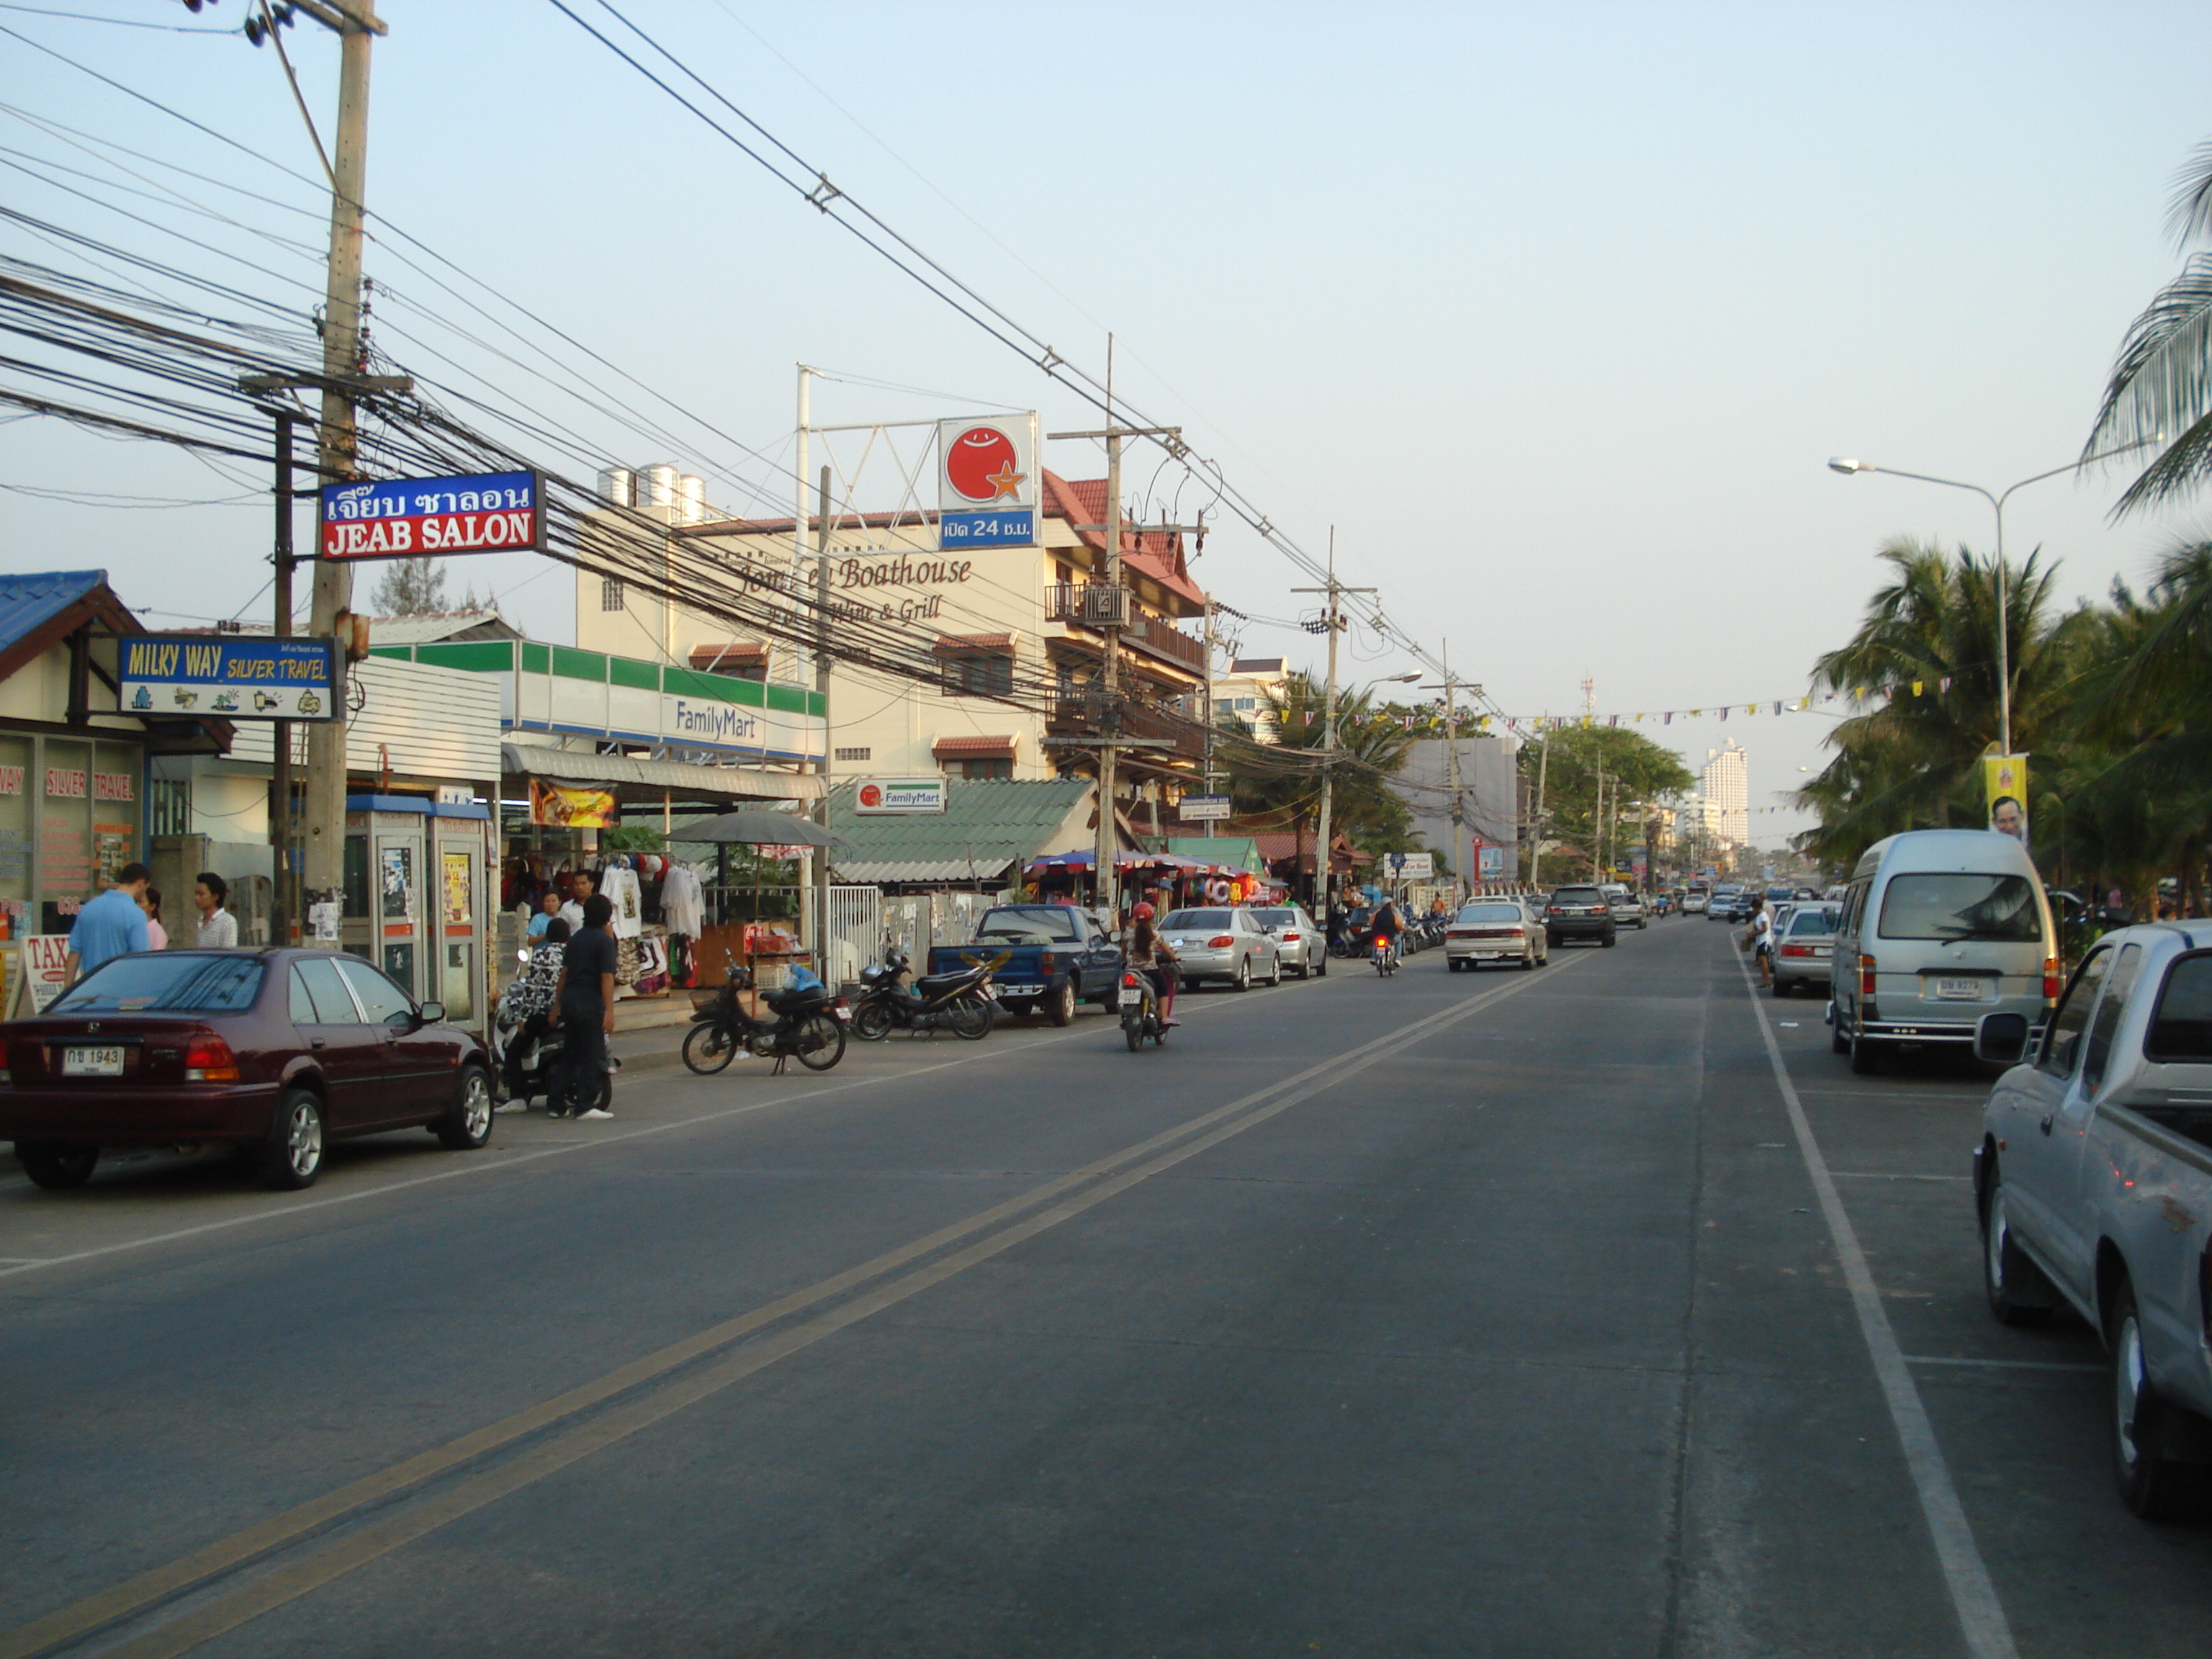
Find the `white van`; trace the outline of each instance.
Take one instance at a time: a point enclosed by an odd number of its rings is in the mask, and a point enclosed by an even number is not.
[[[1978,1020],[1992,1012],[2020,1012],[2033,1029],[2044,1024],[2060,990],[2056,934],[2039,874],[2019,841],[1991,831],[1946,830],[1904,832],[1876,842],[1860,859],[1846,892],[1834,940],[1829,1015],[1834,1051],[1850,1054],[1854,1072],[1872,1073],[1881,1048],[1939,1043],[1971,1049]]]

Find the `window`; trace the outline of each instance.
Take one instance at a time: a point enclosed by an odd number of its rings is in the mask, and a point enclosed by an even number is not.
[[[944,659],[944,692],[949,696],[1009,696],[1012,689],[1012,658],[995,652],[947,655]]]
[[[836,748],[833,758],[837,762],[866,762],[872,760],[872,746]]]
[[[1010,757],[947,760],[941,764],[945,775],[970,781],[981,780],[1012,780],[1013,763]]]
[[[150,811],[154,836],[179,836],[191,833],[191,793],[190,779],[152,779]]]
[[[1956,872],[1901,874],[1892,878],[1884,895],[1878,932],[1882,939],[1918,940],[1965,940],[2040,944],[2043,939],[2041,915],[2032,884],[2021,876]]]
[[[95,1013],[223,1013],[241,1012],[252,1007],[264,978],[264,963],[258,957],[179,951],[135,955],[112,959],[88,974],[50,1006],[48,1012],[56,1015]]]
[[[2162,1062],[2202,1063],[2212,1061],[2212,955],[2192,955],[2179,959],[2168,975],[2148,1033],[2145,1048],[2148,1058]]]
[[[1826,937],[1836,932],[1836,917],[1833,912],[1824,910],[1808,910],[1796,913],[1790,920],[1789,933],[1792,937]]]
[[[602,612],[617,612],[625,609],[626,599],[624,581],[621,579],[610,577],[602,579],[600,602]]]
[[[2112,965],[2114,953],[2110,949],[2094,952],[2081,968],[2051,1023],[2039,1068],[2063,1079],[2073,1074],[2095,995]]]
[[[2085,1046],[2083,1066],[2084,1092],[2092,1096],[2101,1085],[2108,1067],[2113,1036],[2141,969],[2142,948],[2131,943],[2122,949],[2110,976],[2110,984],[2094,1014]]]
[[[340,981],[335,958],[319,957],[299,961],[294,964],[290,1018],[295,1024],[355,1024],[361,1023],[355,1005]]]
[[[1224,909],[1178,909],[1171,912],[1158,924],[1161,930],[1217,930],[1231,927],[1235,912]]]
[[[408,995],[372,965],[356,958],[340,957],[337,964],[365,1012],[369,1024],[392,1024],[412,1020],[413,1005]]]

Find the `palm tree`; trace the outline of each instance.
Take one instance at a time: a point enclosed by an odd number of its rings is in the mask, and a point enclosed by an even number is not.
[[[1224,750],[1238,812],[1267,811],[1303,836],[1316,827],[1320,798],[1320,763],[1326,730],[1324,693],[1307,672],[1292,672],[1268,700],[1279,740],[1273,744],[1232,739]],[[1402,769],[1416,734],[1389,713],[1376,710],[1369,692],[1339,693],[1336,704],[1336,745],[1331,766],[1333,825],[1361,843],[1401,848],[1411,831],[1410,814],[1386,781]]]
[[[2086,461],[2098,453],[2147,441],[2162,447],[2157,459],[2124,494],[2114,509],[2117,516],[2185,494],[2212,476],[2212,252],[2200,252],[2187,256],[2181,272],[2132,323],[2124,340],[2083,457]],[[2199,145],[2179,173],[2168,223],[2179,247],[2185,249],[2194,240],[2212,240],[2212,140]]]

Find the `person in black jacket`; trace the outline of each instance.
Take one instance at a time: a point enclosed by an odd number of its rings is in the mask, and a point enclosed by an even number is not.
[[[579,1111],[578,1105],[597,1100],[600,1078],[607,1069],[606,1037],[613,1031],[615,979],[618,957],[617,942],[608,929],[613,905],[605,895],[594,892],[582,906],[584,927],[568,940],[555,994],[555,1006],[562,1024],[563,1050],[548,1116],[605,1120],[614,1115],[593,1103]]]

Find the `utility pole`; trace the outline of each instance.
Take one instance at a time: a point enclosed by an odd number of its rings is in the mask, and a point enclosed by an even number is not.
[[[1531,889],[1540,891],[1540,860],[1545,826],[1546,790],[1547,777],[1549,739],[1547,735],[1541,739],[1540,753],[1540,775],[1531,832],[1531,857],[1529,883]]]
[[[798,365],[795,477],[797,480],[791,574],[794,586],[802,580],[808,548],[807,529],[811,424],[811,380],[815,371],[804,363]],[[793,680],[799,679],[799,647],[793,646]]]
[[[1210,796],[1214,793],[1215,773],[1213,762],[1216,719],[1213,691],[1214,607],[1209,589],[1206,596],[1204,617],[1204,655],[1205,669],[1203,709],[1205,724],[1203,770],[1205,793]],[[1216,821],[1209,816],[1206,824],[1206,836],[1210,840],[1216,836]]]
[[[1374,587],[1350,587],[1339,583],[1334,576],[1334,526],[1329,530],[1328,572],[1325,588],[1294,588],[1293,592],[1326,592],[1328,606],[1325,623],[1328,638],[1322,750],[1320,773],[1321,788],[1316,833],[1316,866],[1313,902],[1324,915],[1334,889],[1330,847],[1332,806],[1332,769],[1336,732],[1336,703],[1339,636],[1346,624],[1340,613],[1340,596],[1351,592],[1376,593]]]
[[[1443,690],[1446,701],[1449,779],[1452,839],[1451,860],[1455,868],[1464,873],[1468,892],[1473,893],[1479,872],[1461,862],[1461,835],[1465,817],[1462,797],[1455,711],[1455,689],[1462,683],[1449,669],[1448,641],[1443,642],[1444,678],[1441,682],[1422,686],[1423,690]]]
[[[272,781],[270,801],[270,840],[272,843],[272,895],[269,944],[280,947],[289,945],[292,817],[292,722],[272,721]],[[281,410],[275,415],[275,488],[276,507],[273,587],[274,594],[273,637],[282,640],[291,635],[295,564],[293,461],[295,417]]]
[[[386,27],[365,9],[349,5],[337,12],[341,25],[341,72],[324,319],[324,390],[319,434],[319,479],[324,483],[350,479],[358,474],[355,390],[345,383],[359,374],[366,153],[372,41]],[[338,672],[331,689],[333,718],[309,725],[304,798],[303,900],[311,915],[316,903],[341,899],[347,784],[344,649],[334,653]],[[309,631],[317,637],[332,637],[351,599],[351,571],[343,562],[317,558]]]
[[[817,771],[821,788],[817,817],[825,832],[830,827],[830,775],[834,757],[829,710],[831,661],[830,649],[831,593],[830,548],[830,544],[831,467],[826,464],[820,468],[815,552],[816,565],[814,589],[817,612],[815,645],[814,687],[823,701],[823,753]],[[825,846],[815,850],[817,972],[836,994],[837,981],[829,977],[835,966],[830,963],[830,890],[831,849]]]
[[[1109,916],[1118,916],[1118,890],[1114,872],[1116,757],[1120,749],[1174,747],[1173,739],[1121,738],[1118,634],[1129,623],[1129,597],[1121,578],[1122,522],[1121,496],[1121,441],[1128,436],[1166,436],[1180,443],[1180,428],[1137,428],[1117,425],[1113,416],[1113,336],[1109,333],[1103,429],[1048,434],[1052,440],[1104,439],[1107,447],[1108,469],[1105,523],[1077,529],[1103,532],[1105,539],[1106,586],[1109,594],[1103,616],[1085,615],[1084,621],[1099,629],[1102,638],[1101,699],[1099,721],[1095,896],[1097,908]]]

